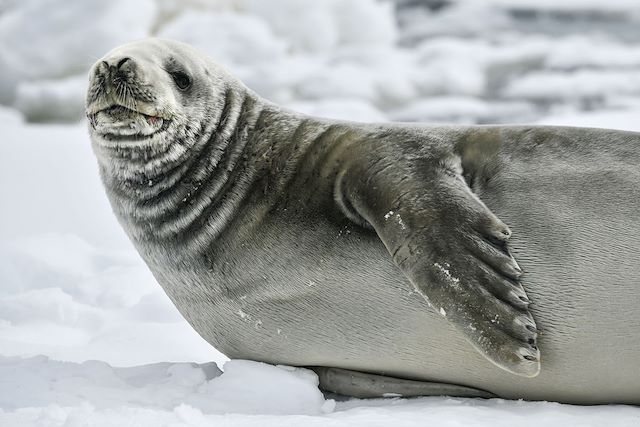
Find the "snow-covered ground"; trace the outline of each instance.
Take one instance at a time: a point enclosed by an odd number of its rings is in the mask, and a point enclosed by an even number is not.
[[[49,361],[44,357],[21,359],[0,357],[0,405],[0,426],[142,426],[193,427],[216,426],[310,426],[349,426],[353,427],[390,426],[520,426],[524,427],[557,426],[638,426],[640,409],[627,406],[603,406],[581,407],[554,403],[450,398],[445,397],[409,399],[391,398],[386,399],[337,401],[324,398],[317,388],[315,374],[300,368],[276,367],[255,362],[234,360],[226,363],[224,375],[212,364],[167,363],[127,368],[113,368],[104,362],[90,361],[81,364]]]
[[[492,0],[398,0],[397,4],[374,0],[147,0],[131,1],[0,0],[0,354],[0,426],[138,425],[143,426],[266,425],[549,425],[640,425],[640,408],[617,406],[583,407],[557,404],[442,398],[337,401],[325,397],[317,390],[317,377],[309,371],[242,361],[230,361],[200,338],[182,318],[139,258],[112,215],[101,186],[82,117],[87,67],[109,49],[128,40],[153,35],[188,41],[218,59],[262,95],[281,104],[313,114],[365,121],[387,120],[460,123],[527,122],[640,130],[640,2],[623,0],[520,1]]]

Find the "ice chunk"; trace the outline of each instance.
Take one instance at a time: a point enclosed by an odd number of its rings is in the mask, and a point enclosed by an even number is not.
[[[263,61],[276,61],[284,55],[287,45],[284,41],[275,36],[269,26],[262,20],[254,16],[229,11],[219,12],[186,10],[169,23],[159,32],[158,36],[186,42],[198,48],[212,57],[219,63],[228,65],[248,63],[254,64]]]
[[[81,75],[55,80],[44,80],[21,82],[17,88],[15,104],[17,109],[22,112],[28,121],[39,122],[71,122],[83,119],[85,105],[84,101],[88,80],[86,75]]]

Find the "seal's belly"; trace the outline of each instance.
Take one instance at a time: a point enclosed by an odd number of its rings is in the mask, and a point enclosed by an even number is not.
[[[224,298],[199,295],[189,299],[189,307],[181,310],[201,335],[229,357],[254,359],[274,363],[309,366],[332,366],[409,378],[455,383],[488,390],[505,397],[586,401],[611,400],[613,395],[621,401],[640,389],[640,374],[637,369],[640,350],[637,339],[640,319],[636,305],[640,298],[640,291],[630,271],[626,282],[613,280],[607,271],[615,257],[592,252],[591,258],[564,253],[561,263],[553,260],[553,247],[544,243],[555,226],[547,224],[525,229],[522,221],[509,222],[518,236],[515,246],[526,273],[525,285],[535,304],[534,315],[542,330],[540,345],[544,360],[541,374],[533,380],[514,376],[494,366],[472,348],[453,327],[425,303],[391,262],[385,249],[374,235],[355,231],[344,233],[327,225],[307,230],[304,238],[298,238],[295,252],[287,249],[293,243],[276,231],[286,227],[265,224],[264,231],[275,231],[257,238],[263,249],[247,247],[239,264],[239,284],[225,284],[231,290]],[[590,260],[591,266],[582,270],[578,266],[581,259]]]
[[[422,316],[429,311],[427,305],[392,263],[385,249],[374,233],[358,231],[356,227],[340,228],[327,223],[314,227],[297,226],[276,221],[262,225],[259,233],[249,242],[244,242],[246,256],[236,257],[237,266],[230,292],[216,303],[216,310],[227,314],[218,317],[219,325],[206,325],[216,337],[211,340],[218,349],[231,356],[288,364],[362,367],[363,359],[370,359],[370,369],[378,369],[387,363],[385,356],[376,361],[376,356],[370,354],[371,345],[382,346],[389,351],[400,355],[407,347],[403,339],[415,339],[415,329],[408,320],[411,315]],[[295,243],[280,230],[289,230],[296,236]],[[190,315],[203,310],[186,310]],[[225,329],[225,334],[218,334],[216,330]],[[195,302],[207,299],[193,298]]]

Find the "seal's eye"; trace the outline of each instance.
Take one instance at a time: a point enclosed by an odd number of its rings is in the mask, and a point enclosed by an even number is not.
[[[175,83],[180,90],[185,90],[189,88],[191,84],[191,80],[189,76],[185,73],[184,72],[176,71],[177,72],[172,72],[171,75]]]

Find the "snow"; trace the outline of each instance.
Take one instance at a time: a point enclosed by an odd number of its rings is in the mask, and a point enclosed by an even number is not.
[[[2,209],[0,216],[0,309],[0,355],[29,355],[44,354],[58,359],[78,361],[97,358],[120,366],[170,360],[222,361],[226,359],[207,344],[188,326],[156,283],[115,220],[102,189],[84,125],[65,126],[51,125],[28,126],[9,123],[3,126],[4,137],[0,143],[0,199],[12,209]],[[137,351],[123,352],[122,347],[135,346]]]
[[[0,124],[4,124],[8,123],[17,124],[22,122],[22,115],[18,112],[13,109],[4,106],[0,106]]]
[[[0,67],[3,71],[0,81],[0,101],[4,103],[13,101],[17,83],[39,79],[61,78],[86,71],[92,63],[110,49],[128,40],[148,36],[154,20],[156,7],[153,0],[138,0],[133,8],[128,0],[115,0],[107,2],[100,0],[85,0],[71,4],[64,0],[26,0],[21,2],[11,2],[0,16]]]
[[[30,358],[0,357],[0,426],[74,426],[78,425],[195,426],[222,425],[239,426],[255,425],[266,426],[354,426],[389,425],[416,426],[431,425],[510,426],[515,424],[524,426],[606,425],[615,419],[615,426],[635,426],[640,418],[640,408],[620,406],[583,407],[544,402],[511,402],[498,399],[425,398],[409,399],[390,397],[385,399],[336,401],[325,397],[318,391],[316,374],[309,370],[238,360],[226,362],[223,374],[214,364],[165,363],[117,369],[102,361],[88,361],[81,363],[54,361],[42,356]]]
[[[560,114],[541,119],[538,123],[543,124],[561,126],[574,126],[585,127],[622,129],[631,131],[640,132],[640,122],[638,119],[640,113],[640,109],[633,111],[614,111],[596,112]]]
[[[316,374],[306,369],[270,365],[258,362],[239,360],[228,361],[224,366],[224,376],[215,363],[164,363],[124,368],[115,368],[104,362],[91,360],[80,363],[55,361],[42,356],[28,358],[0,357],[0,376],[4,379],[0,385],[0,405],[7,409],[25,408],[34,405],[44,407],[54,404],[65,406],[78,406],[88,402],[99,408],[117,408],[133,402],[139,407],[172,409],[184,405],[212,414],[223,414],[229,412],[251,414],[296,414],[313,415],[332,411],[335,404],[333,400],[326,400],[317,387],[318,381]]]
[[[282,105],[296,111],[311,115],[342,120],[380,122],[387,121],[387,117],[383,113],[370,103],[355,97],[347,97],[328,100],[306,101],[289,102]]]
[[[453,123],[495,123],[500,122],[505,123],[517,119],[521,121],[536,117],[533,109],[529,104],[521,102],[486,102],[473,97],[457,96],[434,96],[427,99],[423,99],[409,103],[405,106],[391,112],[390,117],[396,121],[444,122]]]
[[[640,35],[640,3],[634,0],[523,0],[516,3],[503,0],[431,1],[431,9],[411,0],[398,0],[398,9],[389,1],[366,0],[301,2],[297,0],[165,0],[115,1],[9,0],[0,2],[0,119],[2,134],[0,144],[0,426],[138,425],[142,426],[285,425],[489,425],[493,426],[640,425],[640,408],[620,406],[581,407],[552,403],[448,398],[341,400],[320,394],[313,371],[225,358],[196,334],[160,288],[116,222],[103,191],[82,118],[87,69],[95,60],[120,43],[151,35],[185,40],[216,58],[260,94],[291,109],[337,119],[381,122],[390,120],[441,123],[527,122],[640,130]],[[403,225],[401,218],[390,211],[388,219]],[[241,310],[237,315],[257,323]]]
[[[87,77],[84,73],[79,75],[53,80],[22,81],[18,84],[15,95],[15,105],[28,121],[39,122],[73,121],[84,114],[84,98],[87,87]]]
[[[274,35],[270,27],[262,20],[257,17],[233,12],[219,12],[187,10],[165,26],[159,33],[159,37],[179,40],[193,45],[223,64],[235,64],[252,63],[277,60],[283,56],[287,47],[286,43]],[[215,43],[210,42],[215,39]]]
[[[620,11],[627,12],[631,10],[640,10],[640,6],[636,0],[610,0],[603,2],[599,0],[565,0],[561,1],[553,0],[518,0],[515,2],[512,0],[479,0],[491,5],[524,8],[530,8],[541,10],[582,11],[586,9],[590,11]],[[475,1],[473,0],[457,0],[460,1]]]
[[[358,45],[365,48],[374,45],[390,45],[395,41],[396,29],[391,3],[372,0],[352,0],[348,2],[337,0],[317,0],[313,2],[301,2],[297,0],[272,0],[268,2],[261,0],[242,0],[238,2],[244,11],[258,16],[271,26],[277,34],[288,39],[294,51],[313,52],[326,52],[341,46]]]
[[[505,94],[511,98],[525,98],[539,100],[551,100],[560,99],[571,100],[593,98],[604,98],[608,95],[631,94],[637,94],[640,90],[640,73],[634,70],[600,72],[589,70],[582,70],[574,72],[550,72],[532,73],[514,82],[505,88]]]
[[[640,51],[636,44],[640,7],[621,0],[601,3],[591,1],[551,2],[523,1],[516,5],[498,0],[441,2],[446,6],[429,8],[415,6],[416,2],[397,0],[400,4],[410,4],[395,11],[393,2],[381,0],[320,0],[308,3],[291,0],[191,0],[186,3],[169,0],[144,0],[131,7],[128,1],[105,2],[94,0],[62,5],[62,0],[28,0],[24,2],[4,2],[0,19],[0,66],[4,71],[0,84],[0,103],[18,110],[28,122],[76,122],[81,120],[88,66],[115,45],[150,35],[187,41],[218,60],[260,94],[273,101],[319,115],[369,121],[389,120],[470,123],[533,121],[553,114],[558,106],[571,106],[574,112],[614,108],[615,98],[624,95],[639,96]]]

